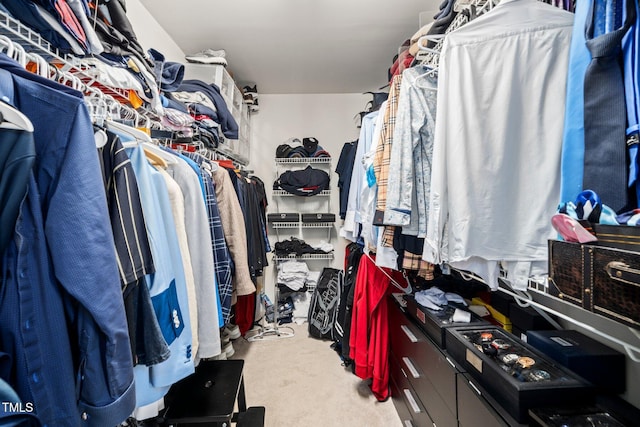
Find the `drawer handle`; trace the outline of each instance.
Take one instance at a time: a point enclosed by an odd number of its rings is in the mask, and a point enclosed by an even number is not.
[[[640,286],[640,270],[634,269],[629,267],[629,265],[619,261],[612,261],[607,264],[605,268],[606,272],[611,279],[636,286]]]
[[[450,360],[449,357],[445,357],[446,361],[454,368],[456,367],[453,361]]]
[[[480,396],[482,395],[481,391],[470,381],[468,381],[469,384],[476,393]]]
[[[420,374],[419,373],[408,357],[403,357],[402,359],[405,364],[413,377],[414,378],[420,378]]]
[[[413,427],[413,422],[412,424],[411,420],[405,420],[404,423],[405,427]]]
[[[418,405],[410,390],[408,389],[403,389],[404,393],[414,413],[421,413],[420,407]]]
[[[419,342],[418,341],[418,339],[406,325],[401,325],[401,328],[402,330],[410,341],[413,343]]]

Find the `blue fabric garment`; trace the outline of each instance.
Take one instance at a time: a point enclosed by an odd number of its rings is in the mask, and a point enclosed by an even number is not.
[[[215,122],[218,123],[220,120],[219,116],[217,112],[211,108],[205,105],[197,103],[193,103],[188,105],[195,115],[204,115],[208,117]]]
[[[640,7],[636,1],[635,5],[636,11],[636,20],[623,39],[622,44],[625,87],[625,96],[627,116],[627,127],[626,132],[628,141],[630,136],[638,137],[640,133],[640,85],[638,81],[640,69],[640,56],[638,51],[640,48]],[[639,181],[640,168],[638,164],[638,143],[629,146],[629,165],[630,165],[628,186],[635,190],[637,200],[640,201],[640,179]],[[622,18],[626,19],[626,9]]]
[[[10,129],[0,129],[0,206],[3,206],[0,210],[0,254],[4,253],[5,248],[13,236],[15,225],[22,201],[26,194],[30,175],[36,156],[33,134],[24,130]]]
[[[39,427],[41,424],[37,417],[32,413],[33,407],[31,402],[22,402],[14,390],[5,381],[0,378],[0,402],[2,402],[2,406],[0,406],[0,426],[5,427]],[[8,357],[1,357],[0,364],[3,363],[2,359],[8,359]]]
[[[171,352],[169,359],[159,364],[149,367],[138,365],[135,369],[137,406],[144,406],[157,401],[165,395],[172,384],[194,372],[194,366],[191,351],[192,338],[185,276],[172,211],[164,178],[148,162],[140,145],[127,150],[138,181],[140,196],[156,271],[153,275],[147,276],[147,283],[159,324]]]
[[[38,33],[55,47],[65,53],[73,53],[71,46],[41,15],[32,1],[18,0],[2,0],[3,5],[8,9],[12,16],[13,16]]]
[[[4,254],[0,303],[0,348],[12,357],[11,375],[6,378],[24,402],[34,402],[36,416],[47,426],[117,425],[129,416],[135,405],[131,352],[105,195],[91,121],[80,93],[28,72],[4,54],[0,54],[0,93],[23,112],[33,123],[37,161],[30,179],[28,192],[17,221],[15,237]]]
[[[598,192],[603,201],[617,211],[629,207],[627,188],[628,180],[625,143],[626,137],[625,87],[621,65],[621,56],[622,40],[636,19],[635,0],[614,0],[618,2],[624,2],[627,13],[623,24],[600,36],[594,37],[594,27],[597,23],[597,17],[593,17],[593,7],[589,12],[585,29],[586,44],[591,54],[592,59],[585,73],[584,95],[585,145],[583,187]],[[619,20],[608,16],[614,14],[616,6],[612,5],[605,9],[606,19],[611,19],[613,24]]]
[[[229,139],[238,139],[238,124],[231,114],[227,105],[224,99],[220,93],[220,89],[215,84],[207,84],[198,80],[184,80],[178,89],[178,91],[182,91],[191,92],[200,91],[208,95],[213,102],[216,108],[218,116],[218,123],[220,123],[223,134]]]
[[[584,30],[589,10],[589,2],[581,1],[576,4],[574,23],[570,50],[569,67],[566,92],[567,96],[565,111],[561,167],[561,179],[560,202],[572,201],[582,190],[582,185],[584,166],[584,76],[591,57],[586,45]]]
[[[231,316],[232,284],[232,274],[233,270],[232,261],[224,235],[222,224],[219,213],[214,183],[209,173],[203,170],[201,174],[205,187],[205,201],[212,240],[216,275],[220,300],[219,306],[222,310],[223,324],[228,324],[230,320]],[[203,168],[206,161],[202,156],[194,153],[185,153],[184,155]]]
[[[440,289],[436,287],[433,287],[428,289],[416,292],[414,296],[417,303],[424,307],[434,310],[442,310],[444,306],[448,305],[448,301],[445,295],[445,292]]]
[[[203,173],[200,169],[199,165],[188,157],[176,152],[176,151],[169,149],[173,154],[184,160],[195,173],[198,178],[202,192],[202,196],[206,207],[207,201]],[[216,289],[216,295],[218,311],[218,323],[220,328],[224,327],[225,323],[221,305],[221,301],[220,292],[218,288],[220,287],[217,273],[214,282],[214,286]],[[215,251],[214,253],[214,269],[216,268],[215,263],[216,262]],[[213,235],[212,238],[212,244],[214,244],[213,241]]]

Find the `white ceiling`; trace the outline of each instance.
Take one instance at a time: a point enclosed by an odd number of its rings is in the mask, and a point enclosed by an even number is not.
[[[418,29],[420,12],[436,10],[441,0],[213,0],[206,1],[185,0],[141,0],[142,3],[185,53],[194,53],[206,48],[225,49],[227,53],[228,68],[240,84],[257,83],[259,93],[355,93],[378,89],[387,83],[387,71],[400,44]]]

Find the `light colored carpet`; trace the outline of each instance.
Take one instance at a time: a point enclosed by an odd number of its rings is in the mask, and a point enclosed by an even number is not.
[[[366,427],[398,427],[402,425],[391,400],[379,403],[372,394],[367,383],[342,366],[339,356],[330,346],[331,342],[309,338],[306,323],[302,325],[291,325],[295,332],[295,337],[249,342],[242,337],[232,343],[236,352],[232,359],[245,359],[244,374],[247,406],[266,406],[265,427],[331,427],[335,426]]]

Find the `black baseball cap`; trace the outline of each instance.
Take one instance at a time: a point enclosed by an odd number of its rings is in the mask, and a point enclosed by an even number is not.
[[[312,155],[317,149],[318,145],[318,141],[316,138],[310,137],[306,137],[308,138],[303,138],[303,144],[305,149],[309,155]]]

